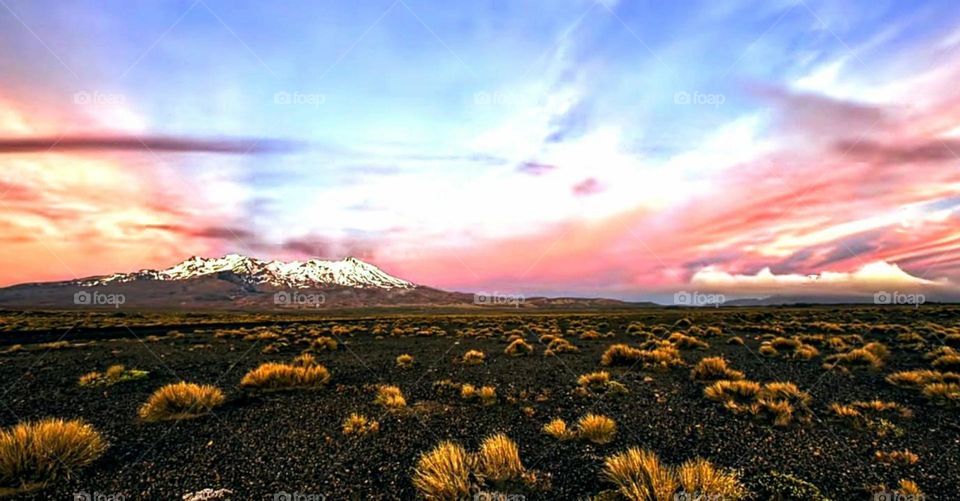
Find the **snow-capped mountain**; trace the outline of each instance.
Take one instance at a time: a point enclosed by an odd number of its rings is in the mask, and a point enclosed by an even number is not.
[[[131,273],[121,273],[81,280],[81,285],[90,286],[117,284],[146,280],[161,281],[179,281],[226,273],[230,273],[247,285],[266,285],[281,288],[297,288],[301,289],[339,287],[346,287],[362,289],[411,289],[418,286],[410,282],[391,276],[373,265],[352,257],[337,261],[315,260],[285,262],[272,260],[266,261],[236,254],[229,254],[221,258],[206,258],[194,256],[172,267],[161,270],[143,270]]]

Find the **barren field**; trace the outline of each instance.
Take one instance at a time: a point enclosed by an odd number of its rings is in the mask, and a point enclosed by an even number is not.
[[[107,445],[94,459],[76,467],[66,464],[54,478],[5,478],[6,493],[21,499],[73,499],[76,492],[137,499],[175,499],[205,489],[228,489],[236,499],[408,499],[431,493],[417,488],[421,457],[444,441],[454,441],[470,453],[480,450],[486,438],[501,432],[518,445],[523,474],[500,476],[473,472],[466,476],[468,496],[494,500],[497,493],[536,499],[624,499],[625,489],[604,472],[605,459],[635,448],[655,453],[663,465],[678,466],[699,456],[738,480],[746,497],[757,499],[872,499],[877,492],[910,495],[912,482],[930,501],[960,497],[960,355],[960,308],[924,305],[920,309],[869,307],[681,310],[649,309],[595,313],[451,312],[431,314],[385,310],[374,317],[358,312],[335,318],[236,314],[148,315],[4,312],[0,341],[0,425],[5,428],[45,418],[78,419],[93,426]],[[223,398],[207,407],[192,405],[171,416],[144,406],[159,387],[180,382],[215,386]],[[613,430],[578,421],[589,414],[610,418]],[[544,426],[558,418],[567,424],[566,434]],[[277,363],[261,374],[248,374],[267,362]],[[289,379],[267,370],[295,373]],[[354,413],[366,418],[345,422]]]

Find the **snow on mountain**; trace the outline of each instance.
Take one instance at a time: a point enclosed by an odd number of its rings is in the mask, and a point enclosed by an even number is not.
[[[337,261],[316,260],[283,262],[279,261],[265,261],[236,254],[229,254],[221,258],[205,258],[194,256],[170,268],[159,270],[143,270],[132,273],[121,273],[85,280],[83,285],[103,285],[113,283],[122,283],[140,280],[153,280],[166,281],[185,280],[225,272],[231,272],[245,282],[254,285],[266,284],[278,287],[309,288],[339,286],[359,288],[401,289],[416,288],[415,284],[389,275],[373,265],[352,257]]]

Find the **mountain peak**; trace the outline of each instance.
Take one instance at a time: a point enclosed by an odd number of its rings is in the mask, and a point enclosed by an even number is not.
[[[389,275],[373,265],[351,256],[338,261],[313,259],[306,261],[266,261],[231,252],[219,258],[208,258],[193,256],[169,268],[160,270],[144,270],[134,273],[120,273],[108,276],[95,278],[86,282],[93,285],[129,282],[139,280],[173,281],[193,279],[225,272],[232,273],[245,283],[252,285],[266,285],[275,287],[306,288],[348,287],[355,288],[403,289],[416,288],[415,284]]]

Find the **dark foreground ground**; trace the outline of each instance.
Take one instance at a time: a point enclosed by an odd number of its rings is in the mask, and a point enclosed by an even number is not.
[[[957,408],[934,405],[916,391],[890,385],[883,380],[890,372],[930,367],[923,354],[941,344],[944,332],[960,332],[960,308],[926,305],[920,309],[832,308],[681,310],[641,310],[633,312],[457,315],[385,314],[373,319],[354,314],[337,320],[219,314],[215,317],[85,317],[78,313],[23,315],[6,312],[1,344],[22,343],[24,349],[0,355],[0,426],[46,417],[81,418],[95,425],[112,444],[101,460],[45,490],[19,496],[24,499],[73,499],[76,492],[122,495],[127,499],[180,499],[183,494],[208,488],[233,490],[235,499],[281,499],[284,492],[329,499],[415,499],[410,477],[418,456],[443,439],[457,440],[473,451],[484,437],[502,430],[519,444],[524,465],[551,479],[550,491],[523,491],[527,499],[583,499],[612,487],[599,477],[603,457],[635,445],[651,449],[672,465],[699,456],[740,471],[743,482],[762,500],[772,472],[786,473],[813,484],[832,500],[871,499],[868,488],[912,478],[931,500],[960,499],[960,415]],[[703,397],[703,385],[690,380],[690,369],[701,357],[721,355],[753,381],[791,381],[813,396],[811,423],[783,428],[729,411]],[[653,331],[689,331],[681,317],[698,327],[719,326],[722,335],[702,336],[710,348],[682,350],[687,367],[652,373],[637,367],[607,368],[630,392],[621,398],[576,395],[576,376],[601,369],[600,356],[611,343],[639,344],[626,330],[631,322]],[[847,374],[822,368],[829,347],[809,362],[762,357],[757,351],[764,336],[819,335],[881,340],[892,352],[882,369],[856,369]],[[338,351],[315,353],[334,375],[328,389],[260,395],[239,388],[241,376],[264,361],[288,361],[306,348],[306,340],[328,334],[342,342]],[[227,403],[211,415],[192,420],[151,424],[137,422],[137,409],[157,387],[182,380],[220,386],[228,396]],[[916,416],[896,423],[900,433],[884,435],[852,428],[830,417],[829,403],[873,399],[893,401],[911,408]],[[558,416],[572,423],[589,411],[615,418],[619,431],[612,444],[596,445],[576,440],[561,442],[540,432],[543,424]],[[114,364],[150,371],[149,378],[103,388],[78,387],[79,376]],[[434,392],[434,382],[442,380],[496,386],[500,402],[489,407]],[[374,403],[371,387],[381,382],[400,386],[412,410],[390,414]],[[341,420],[354,411],[380,420],[380,433],[362,438],[345,437],[340,430]],[[578,353],[544,357],[540,333],[557,330],[581,349]],[[875,461],[874,452],[906,449],[919,455],[919,463],[892,467]],[[517,330],[535,347],[534,355],[514,358],[504,355],[505,337]],[[458,359],[470,348],[484,351],[488,360],[480,366],[464,366]],[[908,348],[896,337],[909,330],[925,338],[924,346]],[[403,352],[415,356],[416,366],[406,370],[395,367],[395,357]],[[57,340],[65,334],[71,346],[58,348],[29,342]],[[287,340],[248,338],[247,333],[274,332]],[[613,335],[595,340],[579,339],[587,329]],[[742,336],[745,346],[726,344],[730,336]],[[260,352],[271,343],[280,350],[266,355]]]

